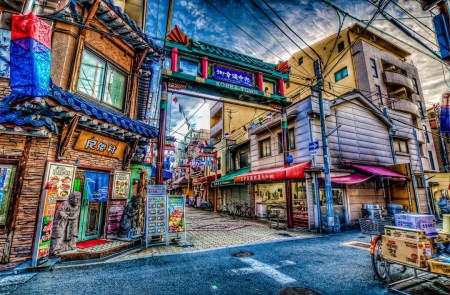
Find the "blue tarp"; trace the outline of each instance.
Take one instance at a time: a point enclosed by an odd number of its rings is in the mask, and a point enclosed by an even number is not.
[[[108,194],[109,182],[110,175],[108,173],[94,172],[90,172],[84,171],[85,179],[85,192],[87,195],[89,201],[106,202],[108,198]]]
[[[165,170],[163,170],[163,180],[171,179],[172,177],[172,172]],[[156,167],[154,166],[152,166],[152,175],[150,176],[155,177],[156,177]]]

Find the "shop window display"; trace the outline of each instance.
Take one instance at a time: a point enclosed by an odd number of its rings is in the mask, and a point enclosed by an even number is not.
[[[309,226],[308,217],[307,195],[306,190],[306,182],[302,181],[303,182],[298,182],[292,183],[292,194],[293,220],[294,226],[300,226],[307,227]]]

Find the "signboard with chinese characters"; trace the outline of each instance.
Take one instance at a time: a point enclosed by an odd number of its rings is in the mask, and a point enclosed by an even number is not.
[[[64,200],[68,198],[69,193],[73,190],[73,186],[75,171],[75,166],[63,164],[55,163],[48,163],[46,171],[45,183],[44,188],[47,189],[52,189],[57,190],[57,200]]]
[[[56,203],[58,195],[58,190],[54,189],[45,189],[43,195],[40,206],[41,210],[39,216],[37,229],[36,233],[33,253],[32,260],[32,267],[35,267],[44,263],[48,261],[50,253],[51,240]]]
[[[214,79],[230,83],[241,85],[247,87],[253,87],[254,82],[254,78],[253,74],[246,72],[226,67],[218,65],[214,65],[213,68],[213,73]]]
[[[130,176],[130,172],[116,172],[114,176],[113,190],[113,194],[112,199],[128,199],[129,195]]]
[[[74,147],[74,149],[96,154],[122,159],[123,153],[126,147],[126,143],[113,139],[100,135],[82,130]]]

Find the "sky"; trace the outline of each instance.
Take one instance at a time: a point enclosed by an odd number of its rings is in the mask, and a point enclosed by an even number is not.
[[[343,29],[357,22],[349,16],[338,15],[336,11],[319,0],[174,0],[171,28],[177,25],[188,37],[256,57],[272,63],[277,63],[281,60],[287,60],[292,54],[329,36],[338,32],[340,21],[344,20]],[[407,59],[417,67],[425,100],[428,108],[440,100],[442,93],[449,91],[450,72],[447,68],[433,58],[430,52],[391,24],[380,14],[372,23],[372,26],[381,30],[408,44],[404,44],[372,29],[377,34],[389,40],[412,54]],[[177,95],[178,104],[172,102],[173,97],[169,97],[168,135],[173,135],[179,138],[188,131],[183,117],[179,111],[179,103],[194,129],[209,128],[209,110],[216,102]],[[384,11],[399,20],[434,51],[438,51],[433,30],[432,16],[430,12],[423,12],[418,0],[391,0]],[[146,33],[151,37],[162,39],[165,35],[169,0],[148,0]],[[328,0],[348,14],[362,20],[370,20],[377,10],[370,2],[378,4],[379,0]],[[278,25],[286,33],[294,40],[295,44],[291,41],[263,14],[258,10],[257,6],[264,10]],[[265,2],[270,5],[281,18],[301,37],[302,41],[291,32],[287,28],[266,5]],[[272,37],[261,25],[271,32]],[[414,16],[416,20],[412,19],[410,15]],[[431,11],[437,13],[436,9]]]

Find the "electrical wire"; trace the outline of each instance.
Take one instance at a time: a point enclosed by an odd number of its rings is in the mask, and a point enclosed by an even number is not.
[[[203,107],[206,103],[206,99],[204,99],[203,104],[188,118],[186,118],[186,121],[188,121]],[[174,134],[172,133],[178,132],[181,128],[182,127],[187,123],[185,121],[179,128],[172,132],[171,136]]]

